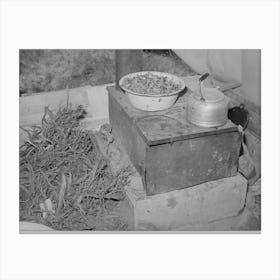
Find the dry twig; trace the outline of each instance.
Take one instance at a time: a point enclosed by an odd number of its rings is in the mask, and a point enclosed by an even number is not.
[[[98,221],[112,201],[124,199],[123,187],[127,182],[130,173],[124,170],[114,177],[108,162],[100,152],[93,134],[79,127],[79,120],[84,117],[85,112],[82,107],[74,109],[68,104],[66,108],[60,108],[56,114],[46,107],[41,126],[34,126],[27,130],[28,139],[20,148],[20,219],[42,223],[58,230],[72,230],[99,229]],[[39,205],[48,199],[50,199],[55,212],[49,211],[44,217]]]

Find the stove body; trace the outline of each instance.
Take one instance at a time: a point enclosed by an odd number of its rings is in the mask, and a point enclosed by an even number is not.
[[[110,123],[113,129],[113,133],[117,139],[122,145],[135,167],[142,177],[143,184],[147,195],[152,195],[190,187],[206,182],[234,176],[237,174],[239,156],[241,145],[241,134],[233,123],[229,121],[223,126],[216,128],[204,128],[198,127],[188,122],[187,118],[186,99],[189,93],[187,92],[180,96],[173,107],[164,111],[152,112],[140,111],[132,106],[124,93],[113,86],[108,88],[109,96],[109,113]]]

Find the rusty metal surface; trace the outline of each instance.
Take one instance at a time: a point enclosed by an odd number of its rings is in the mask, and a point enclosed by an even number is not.
[[[145,181],[147,194],[150,195],[193,186],[210,181],[237,175],[237,169],[239,153],[241,145],[241,134],[238,132],[231,132],[218,135],[213,135],[175,142],[174,143],[154,146],[150,148],[146,158],[146,174]]]
[[[237,131],[236,127],[230,120],[223,126],[216,128],[204,128],[193,125],[187,121],[187,111],[186,107],[187,97],[189,93],[187,92],[180,97],[172,108],[166,110],[155,112],[148,112],[139,110],[133,107],[126,96],[123,92],[115,89],[115,87],[108,87],[108,90],[111,96],[119,105],[122,109],[123,113],[136,125],[139,133],[147,144],[151,146],[159,144],[168,143],[175,141],[188,139],[216,134],[220,134],[228,132]],[[166,123],[166,125],[159,126],[157,123],[159,120],[162,117],[161,123]],[[150,126],[156,127],[158,133],[154,133]]]

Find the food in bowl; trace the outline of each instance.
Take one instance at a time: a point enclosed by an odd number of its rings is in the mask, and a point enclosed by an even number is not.
[[[147,94],[156,95],[169,94],[173,92],[175,92],[180,89],[180,84],[175,81],[169,77],[165,75],[153,73],[154,72],[144,72],[146,73],[135,75],[130,75],[125,79],[123,81],[122,86],[127,89],[136,93],[145,95]]]
[[[133,106],[141,110],[150,111],[155,111],[167,109],[171,107],[176,101],[180,92],[185,88],[184,82],[179,78],[171,74],[162,72],[150,71],[143,71],[129,74],[121,78],[119,82],[120,87],[125,91],[129,99]]]

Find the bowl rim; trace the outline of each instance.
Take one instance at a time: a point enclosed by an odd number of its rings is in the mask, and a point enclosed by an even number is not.
[[[179,77],[175,75],[166,72],[154,71],[138,71],[140,72],[136,72],[130,73],[124,76],[120,79],[118,83],[121,88],[127,93],[144,97],[152,97],[157,98],[169,97],[174,95],[178,95],[180,92],[184,90],[186,86],[184,81]],[[122,85],[123,81],[127,78],[133,76],[137,76],[142,75],[147,73],[152,73],[157,74],[175,79],[175,81],[179,83],[181,87],[177,90],[167,94],[147,94],[137,93],[128,89]]]

